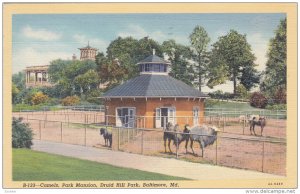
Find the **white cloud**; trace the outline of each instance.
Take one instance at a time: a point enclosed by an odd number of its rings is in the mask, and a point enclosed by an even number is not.
[[[162,31],[158,30],[150,32],[147,32],[145,29],[138,25],[134,24],[129,24],[126,30],[125,28],[124,31],[118,33],[117,35],[124,38],[124,37],[128,37],[130,36],[134,38],[139,39],[149,36],[149,38],[150,38],[157,41],[161,43],[164,41],[171,39],[173,39],[177,42],[183,44],[187,44],[188,42],[188,41],[187,37],[183,36],[176,35],[172,34],[168,34]]]
[[[37,40],[47,41],[58,40],[60,39],[62,35],[59,33],[49,31],[45,29],[33,29],[29,26],[27,26],[22,29],[22,33],[25,37]]]
[[[82,46],[86,46],[88,43],[89,41],[90,46],[94,47],[100,50],[98,51],[100,52],[106,52],[106,48],[108,47],[109,43],[109,42],[98,38],[94,38],[88,37],[85,35],[80,34],[76,34],[71,37],[78,43],[78,44]]]
[[[257,69],[260,71],[264,70],[266,66],[265,65],[267,60],[266,53],[267,55],[268,45],[269,40],[263,37],[262,34],[258,33],[253,33],[255,34],[248,34],[247,36],[247,40],[251,46],[252,50],[256,57],[257,58],[255,62],[259,65],[258,66]]]
[[[26,66],[47,65],[49,65],[50,61],[60,58],[61,59],[71,59],[72,55],[72,54],[67,52],[53,51],[44,51],[38,50],[32,47],[27,47],[19,50],[14,53],[13,54],[12,58],[13,68],[13,73],[16,73],[25,69]]]
[[[126,30],[125,28],[125,31],[117,33],[119,34],[117,35],[124,38],[125,37],[129,37],[129,36],[140,39],[144,37],[149,36],[149,32],[148,34],[143,28],[138,25],[130,24]]]

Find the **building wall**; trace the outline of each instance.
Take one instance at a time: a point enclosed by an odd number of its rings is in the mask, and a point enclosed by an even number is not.
[[[136,99],[135,100],[131,99],[113,99],[109,101],[106,101],[105,105],[108,106],[107,115],[113,115],[114,117],[109,116],[109,124],[115,125],[116,107],[136,107],[136,116],[146,116],[137,121],[138,125],[143,126],[147,128],[155,128],[155,120],[156,108],[167,107],[175,107],[176,111],[176,123],[179,124],[181,129],[183,129],[184,124],[188,124],[193,127],[193,107],[198,106],[200,110],[199,113],[199,124],[203,123],[204,119],[204,100],[199,101],[199,99],[194,100],[192,99],[182,98],[178,99],[172,98],[165,99],[165,98],[161,99],[157,98],[151,99]]]

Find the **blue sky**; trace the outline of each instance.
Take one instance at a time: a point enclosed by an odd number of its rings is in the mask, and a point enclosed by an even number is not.
[[[38,65],[47,65],[52,60],[59,58],[66,59],[70,59],[73,54],[79,57],[79,52],[78,48],[85,46],[89,40],[91,46],[98,48],[102,52],[106,52],[106,49],[110,42],[119,36],[124,37],[131,36],[137,39],[147,36],[161,43],[166,40],[175,38],[176,42],[186,45],[189,45],[188,37],[196,25],[204,26],[211,39],[210,45],[216,42],[219,36],[226,35],[231,28],[242,34],[246,34],[253,51],[257,58],[256,62],[259,70],[265,69],[266,55],[269,41],[274,35],[274,31],[277,27],[281,19],[285,18],[285,14],[278,13],[270,14],[257,14],[49,14],[37,15],[31,14],[13,15],[13,26],[12,30],[13,40],[13,68],[13,74],[22,70],[27,66]]]

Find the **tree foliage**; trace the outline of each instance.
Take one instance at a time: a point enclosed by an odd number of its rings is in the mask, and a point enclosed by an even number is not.
[[[161,46],[155,41],[146,37],[139,40],[129,37],[122,38],[118,37],[117,39],[113,40],[110,44],[107,49],[107,57],[102,53],[100,53],[96,56],[97,70],[100,76],[101,83],[106,83],[108,88],[110,88],[123,82],[134,77],[138,74],[138,69],[136,64],[140,61],[152,54],[153,49],[155,49],[157,55],[162,56]]]
[[[179,44],[176,43],[175,40],[169,40],[163,42],[162,47],[163,52],[168,56],[168,59],[171,63],[171,68],[170,75],[175,78],[184,82],[189,85],[192,85],[193,77],[193,72],[194,74],[193,68],[190,63],[189,61],[192,57],[192,53],[189,47]]]
[[[196,26],[193,31],[190,35],[189,37],[192,48],[192,50],[194,54],[194,60],[196,63],[194,70],[195,74],[194,74],[196,79],[199,80],[195,83],[199,88],[200,92],[208,71],[207,67],[208,63],[208,57],[207,48],[210,41],[208,34],[203,27],[199,26]]]
[[[77,94],[78,95],[84,92],[87,92],[92,89],[96,89],[100,82],[99,76],[97,73],[97,66],[95,61],[89,60],[85,60],[81,61],[77,60],[59,60],[61,59],[52,61],[48,70],[49,75],[51,82],[55,83],[55,95],[59,95],[55,97],[63,98],[64,97]]]
[[[25,89],[25,74],[23,71],[12,75],[12,82],[20,92],[21,90]]]
[[[21,92],[20,91],[14,83],[12,83],[12,103],[15,104],[17,95]]]
[[[258,81],[257,71],[253,68],[257,65],[253,62],[255,61],[255,57],[251,50],[251,45],[247,42],[246,35],[240,35],[236,30],[231,30],[227,35],[219,37],[218,41],[213,44],[211,59],[209,66],[210,71],[209,76],[208,86],[212,88],[216,85],[225,83],[228,80],[233,81],[234,90],[233,93],[236,94],[236,88],[239,80],[245,87],[245,88],[249,89],[255,85]]]
[[[286,74],[287,70],[286,67],[287,61],[286,52],[287,48],[286,41],[286,30],[287,26],[286,22],[286,18],[283,20],[281,20],[279,25],[275,32],[275,37],[270,40],[268,54],[267,52],[267,57],[268,59],[266,65],[266,69],[264,73],[264,79],[260,86],[261,90],[266,93],[270,97],[274,95],[278,88],[286,88]]]

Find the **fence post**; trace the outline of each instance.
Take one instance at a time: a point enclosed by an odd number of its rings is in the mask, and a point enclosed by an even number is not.
[[[226,116],[223,116],[223,133],[225,130],[225,126],[226,122],[225,119],[226,121]]]
[[[244,134],[245,128],[246,116],[245,117],[243,120],[243,136]]]
[[[118,128],[118,152],[120,149],[120,128]]]
[[[175,132],[176,148],[176,159],[178,159],[178,143],[177,132]]]
[[[264,147],[265,143],[263,140],[262,153],[262,172],[264,172]]]
[[[87,134],[86,136],[87,128],[87,124],[85,124],[85,130],[84,141],[84,145],[87,146],[86,141]]]
[[[63,142],[63,131],[62,122],[60,122],[61,126],[61,142]]]
[[[143,152],[144,144],[143,146],[144,142],[144,129],[142,129],[142,133],[141,142],[141,153],[143,156]]]
[[[216,166],[218,163],[217,164],[218,159],[217,154],[218,146],[217,148],[218,142],[218,136],[216,136]]]
[[[44,129],[46,126],[45,127],[47,119],[47,115],[46,113],[44,120]]]
[[[129,128],[127,128],[127,141],[129,144]]]
[[[40,141],[41,139],[41,120],[39,120],[39,131]]]

